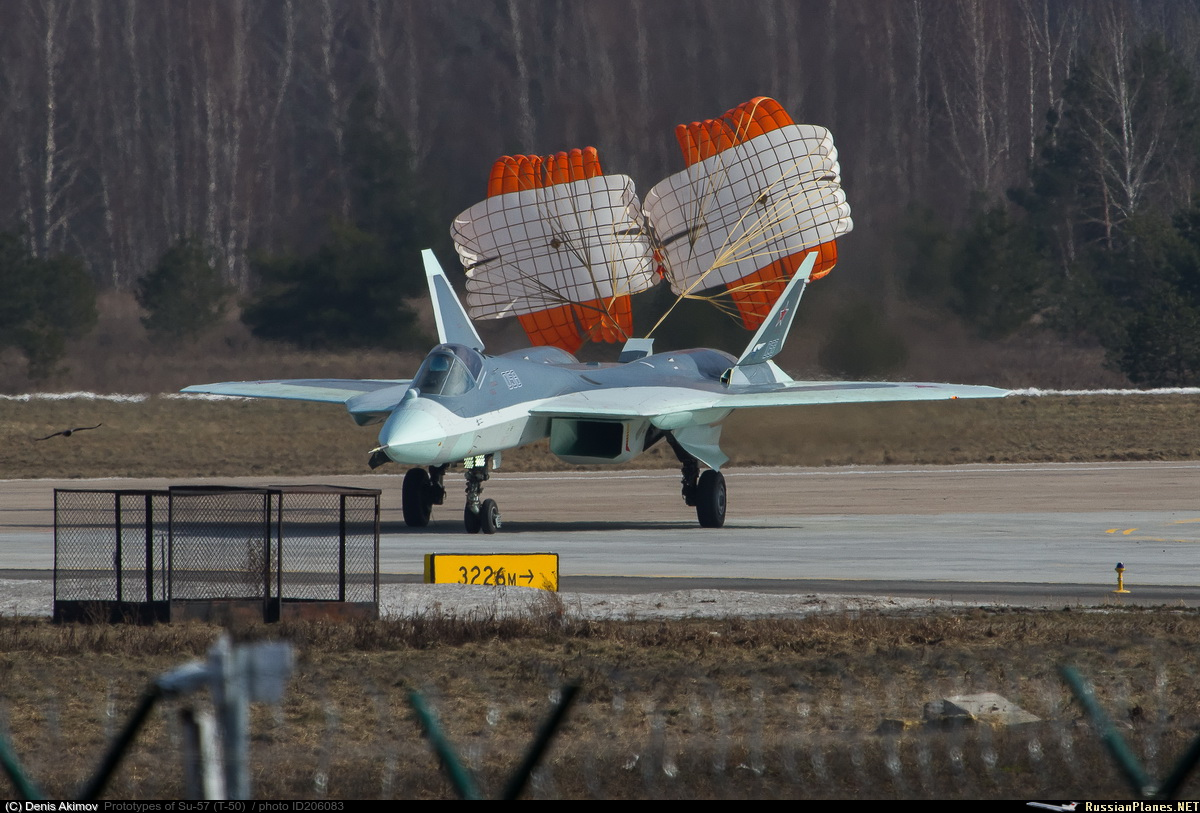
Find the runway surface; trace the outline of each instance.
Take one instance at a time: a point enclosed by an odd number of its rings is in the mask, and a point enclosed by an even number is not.
[[[405,529],[399,510],[400,476],[220,479],[221,484],[324,483],[382,488],[384,509],[381,566],[386,581],[418,582],[425,552],[558,552],[563,591],[630,593],[685,589],[718,589],[775,593],[833,592],[938,599],[970,604],[1000,602],[1049,606],[1114,602],[1115,563],[1124,562],[1129,593],[1120,602],[1200,604],[1200,462],[1140,462],[895,468],[735,469],[726,471],[730,508],[724,529],[701,529],[679,495],[679,474],[673,471],[494,473],[484,493],[499,502],[504,526],[497,536],[467,535],[462,530],[462,476],[447,476],[447,505],[435,508],[432,525],[419,531]],[[183,481],[115,480],[0,482],[0,578],[45,578],[53,565],[53,489],[58,488],[160,488]]]

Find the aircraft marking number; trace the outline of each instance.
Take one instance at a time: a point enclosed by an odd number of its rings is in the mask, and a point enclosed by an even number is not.
[[[510,390],[522,387],[522,383],[517,373],[513,370],[506,370],[499,373],[504,379],[506,384]]]

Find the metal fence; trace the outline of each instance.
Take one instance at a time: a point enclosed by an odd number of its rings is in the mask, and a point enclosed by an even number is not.
[[[551,749],[535,770],[527,794],[531,798],[700,798],[1139,799],[1116,767],[1098,730],[1051,666],[1034,674],[1013,667],[1011,651],[1002,650],[947,657],[936,644],[883,655],[820,652],[802,662],[818,668],[796,670],[801,661],[761,651],[762,658],[733,658],[735,665],[689,662],[646,668],[610,642],[594,647],[535,644],[560,655],[544,661],[526,654],[511,657],[520,642],[498,639],[468,648],[443,666],[429,664],[457,647],[438,647],[434,656],[393,640],[387,657],[350,649],[301,646],[304,679],[289,682],[285,705],[254,716],[249,764],[255,796],[265,799],[439,798],[455,794],[414,717],[409,692],[418,689],[485,795],[498,795],[561,696],[563,681],[587,671],[584,687]],[[15,660],[0,694],[0,722],[16,727],[10,740],[30,775],[53,798],[70,798],[100,763],[98,741],[113,740],[138,701],[142,676],[162,666],[161,658],[87,657],[87,680],[64,686],[56,665],[61,655],[32,655]],[[1114,657],[1090,640],[1046,653],[1046,660],[1084,661],[1130,749],[1158,781],[1167,776],[1196,740],[1200,708],[1194,701],[1198,668],[1181,654],[1188,642],[1146,647],[1130,657]],[[107,793],[114,799],[178,799],[185,793],[177,757],[187,740],[171,702],[133,747]],[[894,717],[922,717],[922,704],[947,695],[995,690],[1042,720],[1004,727],[966,721],[959,725],[930,722],[907,728],[882,725]],[[1200,795],[1200,779],[1193,778],[1177,796],[1186,799]],[[165,636],[147,642],[161,649]]]
[[[164,490],[55,490],[55,544],[54,613],[57,620],[93,618],[155,620],[260,611],[267,621],[286,616],[340,613],[378,615],[379,490],[315,486],[248,488],[181,485]]]

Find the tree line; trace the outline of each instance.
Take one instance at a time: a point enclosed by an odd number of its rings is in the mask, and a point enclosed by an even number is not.
[[[773,95],[800,121],[823,124],[834,132],[857,228],[842,248],[841,285],[884,306],[903,296],[939,304],[991,336],[1036,323],[1097,336],[1134,381],[1195,380],[1194,362],[1176,361],[1170,374],[1137,367],[1131,345],[1177,346],[1198,305],[1188,269],[1195,152],[1193,88],[1200,60],[1200,7],[1176,0],[958,0],[771,0],[739,5],[714,0],[579,2],[572,0],[447,0],[440,2],[246,0],[165,4],[134,0],[12,0],[0,30],[0,184],[0,230],[23,247],[27,264],[74,257],[93,288],[131,290],[152,305],[155,273],[208,274],[214,313],[235,294],[245,300],[244,317],[260,335],[316,346],[352,346],[367,341],[397,347],[416,340],[402,300],[419,292],[418,247],[432,245],[449,260],[448,222],[482,196],[493,158],[596,144],[606,171],[630,173],[643,190],[683,166],[672,133],[677,123],[714,116],[754,95]],[[10,347],[18,330],[5,320],[0,335]],[[1158,335],[1171,322],[1176,339]]]

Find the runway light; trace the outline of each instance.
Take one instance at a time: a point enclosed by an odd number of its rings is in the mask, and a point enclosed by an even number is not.
[[[1118,562],[1115,568],[1117,575],[1117,589],[1112,592],[1122,594],[1127,594],[1131,592],[1124,588],[1123,581],[1123,575],[1125,568],[1122,562]]]

